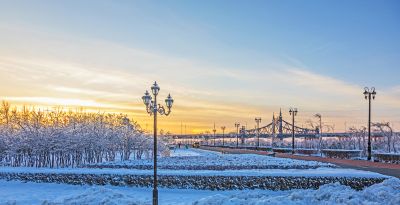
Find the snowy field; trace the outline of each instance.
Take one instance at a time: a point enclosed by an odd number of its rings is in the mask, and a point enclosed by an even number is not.
[[[163,157],[158,160],[158,175],[197,176],[305,176],[326,177],[330,176],[341,177],[365,177],[370,178],[387,177],[377,173],[351,169],[345,169],[339,168],[332,164],[313,161],[293,160],[294,159],[272,157],[253,154],[222,154],[218,152],[208,151],[197,149],[178,149],[171,152],[171,157]],[[129,161],[102,163],[82,168],[60,168],[56,169],[48,168],[20,167],[0,167],[0,173],[38,173],[61,174],[100,174],[127,175],[153,175],[153,162],[149,160],[131,160]]]
[[[395,178],[390,178],[382,183],[371,186],[361,191],[355,191],[348,187],[337,184],[324,185],[317,190],[308,189],[304,190],[276,191],[262,190],[228,191],[218,191],[182,189],[159,189],[159,201],[161,205],[228,205],[232,204],[237,205],[245,205],[267,204],[276,205],[281,204],[290,205],[295,204],[299,205],[320,204],[336,204],[357,205],[361,204],[382,205],[396,205],[400,204],[400,180]],[[151,204],[151,188],[137,188],[108,186],[82,186],[58,184],[36,183],[26,183],[0,180],[0,205],[17,204],[87,204],[119,204],[146,205]]]
[[[236,154],[220,154],[222,153],[195,149],[177,149],[171,151],[171,157],[163,157],[158,160],[158,165],[159,169],[178,170],[231,170],[254,169],[313,169],[321,167],[335,167],[335,165],[313,161],[306,161],[283,158],[278,158],[253,154],[244,154],[240,155]],[[153,160],[131,160],[129,161],[108,162],[97,164],[88,165],[85,167],[96,168],[118,168],[141,169],[153,169]]]

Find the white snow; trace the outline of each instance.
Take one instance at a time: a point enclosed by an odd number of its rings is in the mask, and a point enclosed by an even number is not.
[[[245,204],[249,205],[264,204],[268,204],[272,205],[277,204],[283,204],[288,205],[295,204],[300,205],[319,204],[323,205],[333,204],[337,205],[341,204],[352,205],[368,204],[373,205],[400,205],[400,180],[396,178],[390,178],[379,184],[368,187],[361,191],[356,191],[346,186],[341,185],[338,183],[330,184],[322,186],[317,190],[295,190],[281,193],[280,195],[273,195],[263,192],[255,192],[245,191],[239,194],[230,195],[222,194],[218,194],[201,199],[193,203],[195,205],[220,205]]]
[[[217,154],[212,152],[207,152],[199,150],[189,149],[175,149],[170,151],[170,157],[187,157],[200,156],[204,156],[208,154],[210,155]]]
[[[337,177],[356,177],[379,178],[388,176],[377,173],[359,170],[338,168],[324,167],[329,165],[312,161],[293,160],[284,158],[279,158],[249,154],[238,155],[232,154],[221,154],[216,152],[193,149],[179,149],[174,151],[171,157],[163,158],[160,159],[165,166],[167,164],[173,167],[180,165],[184,168],[195,165],[199,166],[199,169],[164,169],[159,167],[158,175],[181,176],[279,176],[286,177],[284,176],[328,177],[334,176]],[[126,175],[153,175],[153,169],[113,168],[61,168],[57,169],[49,168],[19,167],[0,167],[0,173],[42,173],[65,174],[103,174]],[[245,170],[246,166],[239,169],[234,166],[245,165],[253,165],[251,164],[286,165],[283,167],[289,167],[289,169],[281,169],[277,168],[267,169],[255,169],[251,167]],[[228,167],[232,166],[235,169],[228,169],[218,170],[206,169],[202,168],[209,165],[221,166],[224,165]],[[315,169],[291,169],[292,165],[311,165],[319,167]],[[136,160],[125,162],[129,164],[146,164],[152,162],[147,160]],[[316,165],[321,165],[320,167]]]
[[[60,205],[63,204],[91,204],[95,205],[100,204],[129,204],[150,205],[152,198],[152,188],[121,187],[115,186],[91,186],[85,185],[83,186],[75,185],[44,183],[34,183],[30,182],[26,183],[21,182],[0,180],[0,205],[17,204],[17,205],[56,204]],[[191,204],[195,201],[208,196],[214,195],[217,193],[234,194],[239,192],[237,191],[219,191],[183,189],[169,189],[159,188],[159,205],[187,205]]]
[[[211,191],[203,190],[159,189],[159,203],[165,205],[237,205],[244,204],[248,205],[265,204],[305,205],[314,204],[337,204],[356,205],[360,204],[377,205],[396,205],[400,204],[400,180],[396,178],[390,178],[379,184],[374,185],[361,191],[356,191],[346,186],[341,185],[337,183],[325,185],[316,190],[301,190],[281,191],[259,190],[231,191]],[[26,183],[0,180],[0,205],[13,204],[86,204],[133,204],[144,205],[151,204],[151,188],[138,188],[106,186],[81,186],[60,184],[34,183]]]
[[[336,167],[333,164],[311,161],[296,160],[287,158],[281,158],[251,154],[223,154],[216,152],[194,149],[177,149],[171,152],[171,157],[163,157],[158,159],[158,167],[161,169],[194,169],[198,170],[211,169],[236,169],[287,169],[294,168],[298,169],[302,168],[309,169],[307,168],[328,167]],[[131,161],[110,162],[106,162],[94,165],[109,167],[107,168],[122,166],[126,166],[131,168],[143,166],[153,166],[153,160],[129,160]]]
[[[66,204],[64,205],[71,204],[85,204],[89,205],[108,204],[118,205],[120,204],[129,205],[133,205],[146,204],[139,201],[135,198],[128,195],[122,192],[102,187],[92,187],[85,190],[81,193],[77,193],[57,198],[57,199],[52,202],[47,203],[50,204]]]
[[[297,204],[301,205],[312,204],[377,204],[398,205],[400,198],[400,180],[395,178],[389,178],[385,182],[372,186],[361,191],[355,191],[348,187],[338,184],[325,185],[316,190],[293,190],[287,191],[253,190],[214,191],[208,190],[178,189],[169,189],[163,188],[159,189],[160,204],[167,205],[184,205],[195,204],[199,205],[246,204]],[[234,170],[230,169],[220,170],[209,170],[205,169],[195,170],[186,169],[182,170],[166,169],[159,169],[159,175],[165,175],[186,176],[190,175],[217,176],[294,176],[317,177],[365,177],[369,178],[382,177],[388,178],[387,176],[376,173],[358,170],[330,167],[326,164],[315,162],[278,158],[256,155],[240,155],[222,154],[214,152],[190,149],[180,149],[172,153],[171,157],[161,158],[164,164],[189,166],[194,164],[199,166],[224,164],[229,166],[258,164],[287,165],[322,165],[315,169],[244,169]],[[133,204],[144,205],[151,204],[152,188],[142,188],[123,186],[113,186],[109,185],[103,186],[75,185],[10,181],[0,180],[0,205],[11,204],[120,204]],[[0,172],[7,173],[53,173],[57,174],[72,173],[81,174],[152,175],[154,171],[144,169],[102,168],[65,168],[61,169],[18,167],[0,167]],[[145,164],[152,161],[140,160],[141,162],[131,161],[125,163],[141,163]]]

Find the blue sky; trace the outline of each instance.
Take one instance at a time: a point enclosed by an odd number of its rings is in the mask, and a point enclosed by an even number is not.
[[[39,75],[44,71],[50,75],[39,83],[33,78],[8,83],[3,88],[13,87],[14,92],[0,90],[3,98],[19,102],[36,103],[48,98],[89,100],[110,105],[104,107],[131,112],[140,121],[147,122],[139,109],[130,110],[129,104],[134,98],[125,98],[128,94],[141,95],[135,91],[157,79],[170,88],[184,104],[169,126],[175,126],[185,119],[184,108],[194,113],[187,120],[195,131],[206,130],[210,120],[225,124],[234,124],[227,119],[236,118],[243,121],[252,121],[252,116],[258,113],[268,118],[281,107],[296,106],[307,112],[303,121],[316,112],[325,112],[329,123],[341,124],[345,121],[353,122],[354,126],[361,126],[365,115],[361,93],[364,86],[375,86],[382,96],[377,108],[377,120],[389,121],[400,124],[400,84],[398,79],[400,72],[400,7],[399,1],[3,1],[0,10],[0,49],[4,62],[1,70],[3,76],[12,77],[8,71],[22,66],[30,72],[29,76]],[[87,71],[99,74],[103,73],[106,81],[113,75],[116,79],[113,87],[103,82],[85,82],[72,74]],[[136,79],[135,86],[128,84],[117,85],[120,77],[131,76]],[[120,98],[100,98],[98,92],[109,92],[121,94]],[[216,108],[204,115],[202,109],[205,104]],[[66,74],[57,78],[52,74],[62,69]],[[25,85],[37,86],[37,91],[23,89]],[[61,67],[57,70],[45,69],[51,64]],[[39,91],[45,87],[58,89],[49,92]],[[236,115],[228,113],[238,109],[243,110]],[[358,97],[356,89],[361,89]],[[356,119],[351,119],[346,112]]]

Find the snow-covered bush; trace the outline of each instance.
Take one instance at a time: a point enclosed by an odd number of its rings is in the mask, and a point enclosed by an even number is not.
[[[207,175],[158,175],[158,187],[165,188],[195,189],[214,190],[234,190],[253,189],[276,190],[307,189],[316,189],[325,184],[333,183],[337,182],[357,190],[361,190],[365,187],[384,181],[386,178],[345,177],[331,177],[327,176],[322,177],[286,176],[229,176]],[[104,185],[123,186],[146,187],[152,187],[153,183],[153,179],[152,175],[128,174],[91,174],[87,173],[83,174],[75,173],[5,173],[0,172],[0,179],[5,180],[16,180],[29,182],[48,183],[58,183],[78,185]]]
[[[379,161],[392,163],[396,163],[400,164],[400,153],[394,154],[396,153],[374,153],[373,155],[375,159]]]
[[[325,156],[332,158],[348,159],[360,157],[362,150],[352,150],[334,149],[323,149],[322,152]]]
[[[15,108],[11,109],[8,103],[4,102],[0,108],[0,165],[39,167],[74,167],[89,163],[100,163],[104,161],[125,160],[133,158],[138,158],[151,157],[153,148],[153,139],[142,132],[140,126],[125,115],[121,114],[91,113],[82,111],[65,111],[62,109],[55,109],[51,111],[41,111],[24,107],[20,110]],[[159,148],[159,153],[168,154],[166,145],[160,139]]]
[[[179,170],[217,170],[221,171],[226,170],[247,170],[256,169],[260,170],[265,169],[316,169],[322,167],[337,167],[332,164],[313,161],[305,161],[286,158],[279,158],[268,156],[249,154],[222,154],[215,152],[193,149],[178,149],[171,152],[172,157],[163,157],[158,160],[158,169]],[[153,169],[153,161],[146,159],[141,160],[124,161],[110,162],[106,162],[93,164],[89,164],[82,166],[88,168],[101,168],[124,169],[132,169],[149,170]]]

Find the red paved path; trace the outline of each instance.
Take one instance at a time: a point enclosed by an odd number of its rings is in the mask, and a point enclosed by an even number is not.
[[[370,171],[379,173],[400,178],[400,164],[392,164],[376,162],[359,160],[340,159],[320,157],[312,156],[294,155],[283,153],[276,153],[275,155],[276,157],[296,159],[310,161],[316,161],[335,164],[341,167]],[[238,149],[227,148],[211,147],[200,147],[203,149],[222,152],[226,153],[237,154],[251,154],[270,155],[274,153],[269,152],[252,150]]]

